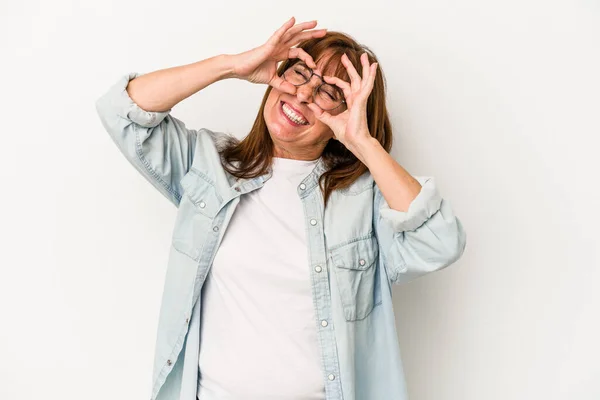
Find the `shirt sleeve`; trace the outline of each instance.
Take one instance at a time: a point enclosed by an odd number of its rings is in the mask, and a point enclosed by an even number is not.
[[[397,284],[409,281],[428,273],[442,269],[456,262],[462,255],[466,246],[466,233],[460,220],[455,215],[448,201],[442,198],[437,188],[433,177],[415,177],[422,186],[419,193],[409,206],[406,212],[391,209],[375,183],[374,204],[374,223],[379,242],[380,250],[383,255],[383,263],[390,283]]]
[[[126,89],[129,81],[140,76],[136,71],[123,76],[109,88],[107,92],[97,99],[95,104],[97,112],[104,127],[127,160],[164,196],[178,207],[182,191],[180,181],[189,170],[192,164],[198,131],[186,128],[184,123],[170,115],[171,109],[161,112],[152,112],[143,110],[130,98]]]

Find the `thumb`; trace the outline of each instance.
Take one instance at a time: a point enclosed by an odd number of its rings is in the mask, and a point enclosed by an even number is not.
[[[329,126],[331,121],[331,115],[327,112],[323,111],[320,107],[313,103],[310,103],[306,106],[312,111],[317,119]]]

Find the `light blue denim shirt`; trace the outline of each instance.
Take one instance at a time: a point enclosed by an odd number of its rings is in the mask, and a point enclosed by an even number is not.
[[[427,273],[439,270],[457,261],[463,253],[466,245],[466,233],[448,202],[442,198],[432,177],[416,177],[423,187],[405,213],[389,207],[369,171],[364,174],[347,189],[334,191],[325,209],[317,179],[326,170],[321,159],[311,172],[297,187],[297,193],[303,204],[311,284],[322,373],[327,400],[403,400],[407,396],[393,309],[391,285],[409,281]],[[95,104],[104,127],[128,161],[161,193],[178,208],[170,249],[157,333],[151,394],[151,400],[195,400],[198,393],[200,333],[201,290],[217,250],[241,196],[258,189],[271,177],[271,171],[253,179],[237,179],[223,169],[216,146],[226,135],[206,129],[193,130],[167,112],[147,112],[132,101],[126,90],[127,82],[141,74],[131,73],[121,77]]]

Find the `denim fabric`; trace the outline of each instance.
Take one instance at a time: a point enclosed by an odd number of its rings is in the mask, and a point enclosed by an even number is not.
[[[460,258],[466,246],[466,232],[448,202],[442,198],[432,177],[416,177],[423,187],[406,212],[397,211],[389,207],[370,173],[366,172],[349,188],[333,192],[325,209],[317,178],[326,170],[321,160],[296,189],[304,207],[311,284],[322,373],[328,400],[406,399],[407,395],[396,330],[391,287],[448,266]],[[225,134],[205,129],[193,130],[167,112],[146,112],[132,101],[126,90],[128,82],[140,74],[134,72],[122,76],[95,104],[103,125],[127,160],[165,197],[178,208],[170,249],[159,319],[155,351],[151,400],[195,400],[197,395],[201,289],[225,231],[241,196],[260,188],[271,176],[271,171],[257,178],[238,180],[223,169],[217,149]],[[322,319],[329,323],[322,327]]]

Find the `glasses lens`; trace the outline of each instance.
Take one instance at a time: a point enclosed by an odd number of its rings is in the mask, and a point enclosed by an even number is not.
[[[328,110],[333,109],[337,107],[342,103],[343,99],[343,93],[339,87],[328,84],[322,84],[317,91],[317,95],[315,99],[315,103],[323,110]]]
[[[309,81],[311,76],[311,72],[309,70],[305,65],[301,64],[296,64],[284,71],[284,79],[289,82],[295,85],[300,85],[305,83]]]

